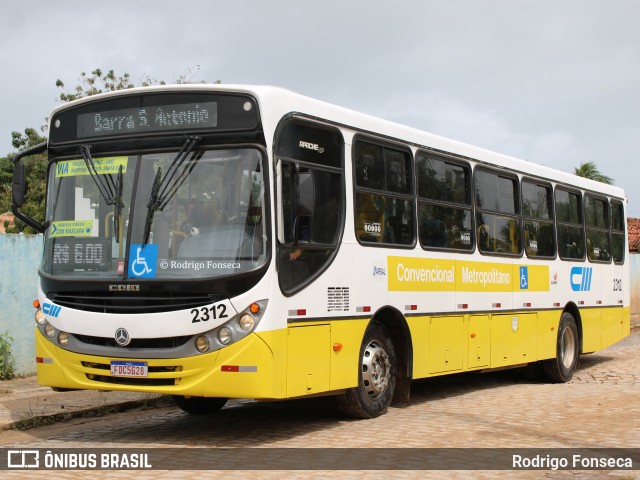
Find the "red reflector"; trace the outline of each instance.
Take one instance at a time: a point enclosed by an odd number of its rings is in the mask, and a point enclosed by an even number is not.
[[[578,305],[584,305],[584,303],[586,302],[582,301],[577,302],[580,304]]]
[[[371,312],[371,307],[369,306],[364,306],[363,308],[363,312]]]
[[[553,306],[556,307],[560,307],[561,304],[558,302],[554,302]]]
[[[527,302],[523,304],[523,307],[531,307],[532,304],[529,302]]]
[[[297,311],[297,315],[302,316],[306,315],[306,309],[298,309]]]
[[[459,304],[458,307],[460,309],[466,309],[468,308],[468,304]]]
[[[239,372],[240,367],[238,366],[227,365],[223,365],[222,367],[221,365],[221,371],[224,372]]]
[[[493,306],[493,308],[501,308],[501,303],[494,303]]]
[[[417,305],[405,305],[405,310],[410,311],[416,311],[417,309]]]
[[[43,363],[43,358],[41,357],[36,357],[36,362],[39,363]]]

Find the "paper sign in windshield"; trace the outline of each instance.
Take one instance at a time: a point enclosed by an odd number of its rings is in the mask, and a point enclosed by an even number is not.
[[[51,226],[50,237],[62,237],[66,236],[85,237],[91,236],[94,220],[76,220],[72,221],[60,221],[52,222]]]
[[[128,158],[127,156],[112,157],[96,158],[92,160],[95,167],[95,173],[100,174],[118,174],[121,165],[123,174],[126,173]],[[78,160],[73,160],[59,161],[56,165],[56,177],[67,177],[89,175],[90,173],[84,160],[79,158]]]

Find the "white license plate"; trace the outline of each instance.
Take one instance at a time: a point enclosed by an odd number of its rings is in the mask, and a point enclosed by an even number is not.
[[[144,362],[111,361],[111,376],[134,377],[148,377],[148,364]]]

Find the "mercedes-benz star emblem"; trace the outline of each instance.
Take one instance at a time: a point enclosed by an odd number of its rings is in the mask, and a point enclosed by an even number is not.
[[[115,340],[118,345],[123,346],[123,347],[128,345],[129,344],[131,340],[128,331],[124,328],[118,328],[115,333]]]

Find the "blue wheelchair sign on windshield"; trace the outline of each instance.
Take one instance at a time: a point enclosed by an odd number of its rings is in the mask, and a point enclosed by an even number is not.
[[[520,266],[520,289],[528,289],[528,267],[524,266]]]
[[[158,255],[158,244],[148,244],[144,245],[140,244],[132,244],[130,248],[128,270],[128,276],[131,278],[155,278],[156,274],[156,267]]]

